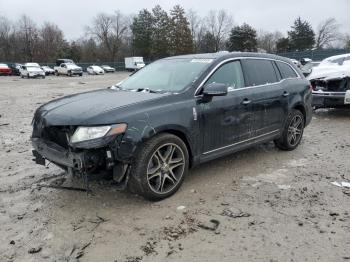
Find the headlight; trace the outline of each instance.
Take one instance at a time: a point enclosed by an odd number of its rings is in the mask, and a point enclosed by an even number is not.
[[[76,131],[74,133],[70,140],[71,143],[83,142],[84,141],[101,138],[106,136],[115,135],[121,134],[125,132],[127,125],[124,123],[120,124],[119,124],[107,126],[84,127],[78,127]]]

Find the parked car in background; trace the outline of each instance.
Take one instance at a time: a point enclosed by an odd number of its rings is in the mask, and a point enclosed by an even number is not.
[[[350,54],[344,54],[330,57],[325,59],[316,67],[314,67],[311,73],[308,77],[312,85],[313,89],[313,105],[315,108],[332,107],[350,107]]]
[[[236,52],[188,55],[168,58],[156,61],[109,89],[87,92],[57,99],[38,108],[33,119],[32,145],[36,163],[44,166],[47,160],[72,173],[90,175],[106,169],[113,173],[113,178],[123,189],[127,186],[133,191],[149,199],[156,200],[163,199],[173,194],[178,190],[190,168],[200,164],[267,141],[274,141],[277,147],[283,150],[294,150],[302,139],[304,127],[310,123],[312,113],[310,83],[290,60],[279,56],[255,53]]]
[[[301,66],[301,64],[298,60],[294,59],[290,59],[299,69]]]
[[[47,66],[42,66],[41,68],[45,73],[45,75],[54,75],[55,73],[55,72],[51,67]]]
[[[125,69],[129,71],[136,71],[143,68],[145,65],[144,60],[143,62],[143,57],[126,57],[125,60]]]
[[[301,66],[303,66],[307,64],[308,63],[312,62],[313,60],[309,58],[303,58],[301,59],[300,60]]]
[[[316,62],[310,61],[312,62],[309,62],[302,66],[300,69],[302,72],[304,76],[308,76],[312,71],[314,67],[318,66],[321,62],[315,61]]]
[[[12,71],[12,75],[16,76],[20,76],[20,70],[22,65],[17,63],[11,63],[13,64],[9,64],[9,68],[10,67]]]
[[[56,66],[59,66],[63,63],[68,63],[75,64],[75,62],[71,59],[57,59],[56,62]]]
[[[104,75],[105,71],[99,66],[92,65],[92,66],[87,67],[87,73],[90,75]]]
[[[74,76],[75,75],[81,76],[83,75],[83,71],[82,68],[73,63],[61,63],[60,66],[56,66],[54,67],[55,75],[59,76],[60,75]]]
[[[7,75],[7,76],[11,75],[12,71],[10,67],[6,64],[0,63],[0,75]]]
[[[113,73],[117,70],[116,69],[108,65],[103,65],[101,66],[103,70],[107,73]]]
[[[21,77],[23,78],[27,77],[28,78],[45,78],[45,72],[41,69],[39,64],[37,63],[26,63],[21,67],[20,72]]]

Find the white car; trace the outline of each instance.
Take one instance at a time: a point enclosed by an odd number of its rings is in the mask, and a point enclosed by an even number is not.
[[[106,72],[99,66],[91,65],[93,66],[89,66],[87,69],[87,73],[90,75],[102,75]]]
[[[35,77],[45,78],[45,72],[41,69],[39,64],[35,63],[27,63],[23,65],[20,70],[20,74],[21,78],[27,77],[28,78],[37,78]]]
[[[107,65],[103,65],[101,66],[103,70],[107,73],[113,73],[117,70],[116,69],[111,67],[112,66]]]
[[[62,63],[58,66],[55,66],[54,69],[55,73],[57,76],[61,75],[65,75],[70,76],[77,75],[82,76],[83,74],[82,68],[73,63]]]
[[[54,75],[55,72],[51,67],[47,66],[42,66],[41,68],[45,73],[47,75]]]
[[[320,78],[327,77],[331,75],[336,74],[338,75],[341,74],[349,76],[350,74],[350,53],[346,54],[340,55],[338,55],[327,58],[321,61],[321,62],[318,66],[313,69],[311,73],[308,77],[309,80],[314,79]]]
[[[298,60],[294,59],[290,59],[299,69],[301,66],[301,64]]]

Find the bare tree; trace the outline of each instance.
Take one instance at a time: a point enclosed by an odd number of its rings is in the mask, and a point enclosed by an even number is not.
[[[200,20],[201,20],[196,11],[192,9],[189,9],[186,13],[187,18],[189,22],[192,36],[194,42],[195,40],[196,42],[197,32],[198,34],[198,29],[200,25]]]
[[[273,53],[276,52],[276,44],[279,38],[280,39],[283,35],[279,31],[273,32],[268,32],[263,30],[259,30],[257,39],[258,45],[258,49],[262,50],[260,51],[265,51],[269,53]]]
[[[317,49],[318,49],[331,46],[332,43],[340,37],[339,30],[339,26],[340,26],[337,22],[335,18],[328,18],[320,23],[317,29],[316,39],[316,43],[315,45]]]
[[[33,61],[34,56],[37,49],[36,47],[38,43],[39,39],[38,34],[38,30],[36,25],[31,18],[25,15],[22,15],[18,22],[18,34],[21,45],[22,52],[25,59],[25,61]]]
[[[64,45],[65,40],[64,39],[64,35],[61,29],[59,29],[57,25],[50,23],[46,22],[41,28],[39,32],[40,40],[40,53],[38,57],[38,61],[46,62],[53,61],[57,56],[60,51]]]
[[[12,23],[6,17],[0,16],[0,60],[7,61],[10,59],[11,43]]]
[[[221,10],[217,11],[211,10],[206,18],[207,28],[208,26],[208,31],[214,36],[215,40],[215,51],[219,51],[220,49],[224,47],[224,43],[226,39],[233,24],[233,17],[224,10]]]
[[[350,34],[344,34],[342,38],[343,46],[345,49],[350,50]]]
[[[120,11],[116,11],[114,14],[110,14],[100,13],[94,18],[93,23],[91,27],[87,27],[87,33],[95,37],[98,41],[107,51],[109,60],[115,61],[120,50],[122,44],[123,38],[127,32],[129,27],[128,20]]]

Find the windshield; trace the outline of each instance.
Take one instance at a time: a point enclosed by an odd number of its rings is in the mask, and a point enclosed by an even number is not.
[[[39,71],[42,69],[40,67],[34,66],[27,66],[27,71]]]
[[[159,60],[145,67],[127,79],[119,85],[120,88],[126,90],[148,89],[152,91],[177,92],[182,90],[199,77],[200,73],[206,69],[213,60],[211,59],[176,59]]]

